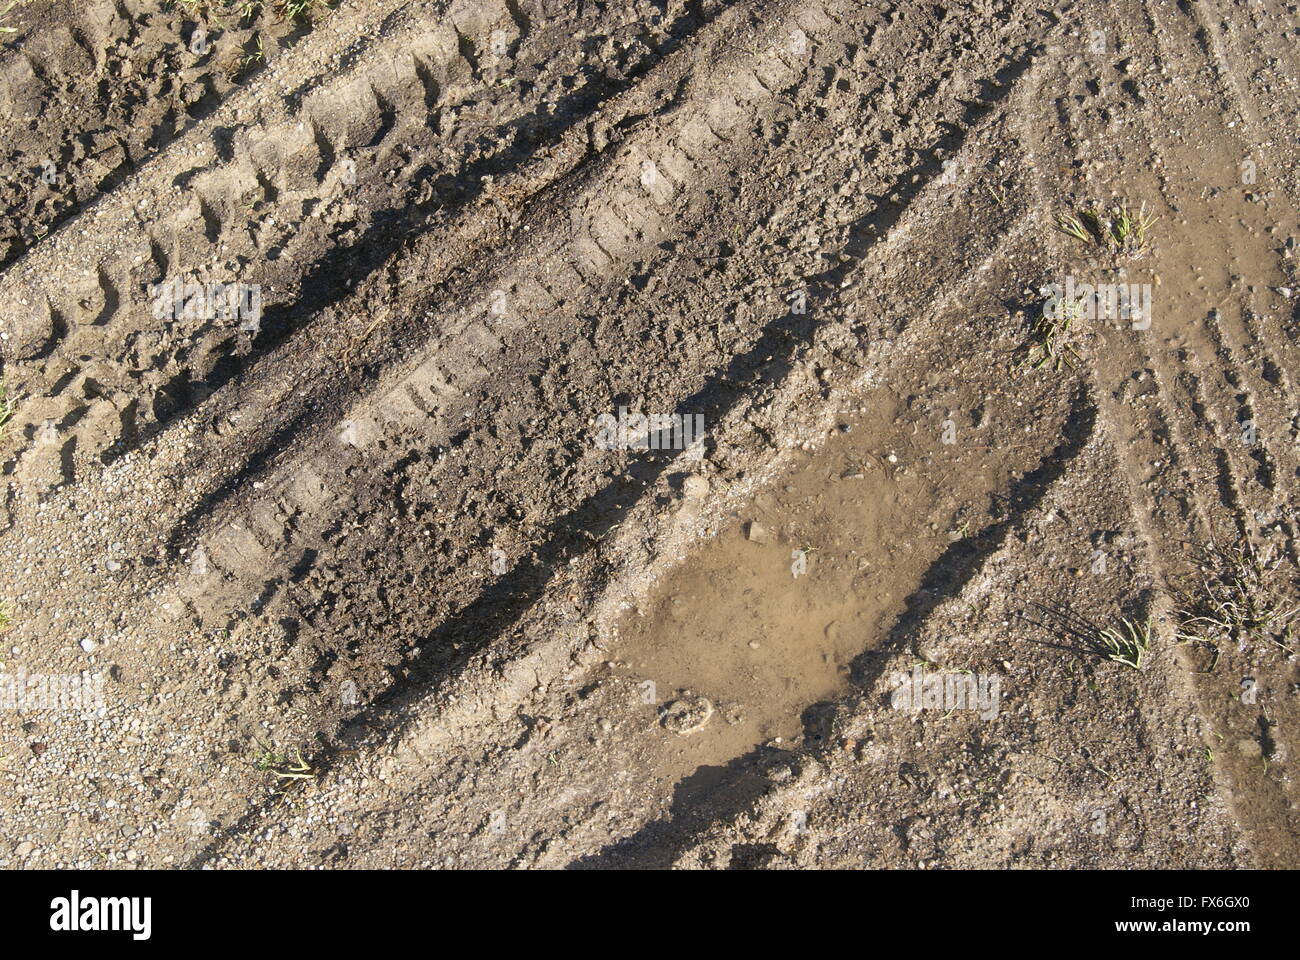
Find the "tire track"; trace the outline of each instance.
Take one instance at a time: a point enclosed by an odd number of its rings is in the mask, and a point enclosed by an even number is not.
[[[1245,384],[1253,378],[1238,358],[1245,344],[1267,355],[1265,347],[1248,339],[1247,319],[1233,327],[1218,310],[1208,317],[1203,334],[1189,334],[1193,342],[1172,352],[1142,345],[1142,338],[1132,332],[1105,338],[1112,353],[1095,373],[1105,421],[1115,429],[1114,446],[1124,454],[1134,506],[1170,598],[1196,571],[1178,544],[1214,542],[1254,533],[1257,517],[1272,515],[1277,478],[1276,429],[1266,439],[1244,444],[1242,431],[1257,419],[1259,402]],[[1290,862],[1288,802],[1280,782],[1216,752],[1218,773],[1260,863]],[[1285,672],[1270,676],[1270,668],[1250,661],[1239,652],[1225,652],[1223,668],[1213,677],[1199,672],[1201,664],[1185,649],[1182,661],[1198,694],[1201,714],[1215,730],[1240,730],[1251,725],[1245,705],[1224,710],[1234,683],[1224,675],[1256,676],[1272,691],[1285,688]],[[1144,3],[1161,55],[1178,75],[1214,74],[1212,63],[1195,64],[1197,54],[1163,19],[1167,13]],[[1142,116],[1150,151],[1144,168],[1158,170],[1181,149],[1155,121]],[[1168,181],[1162,178],[1159,187],[1171,209],[1179,209],[1182,199],[1169,193]],[[1223,103],[1232,103],[1236,94],[1220,84],[1218,94]],[[1137,368],[1139,376],[1116,380],[1116,373]],[[1285,406],[1288,400],[1283,396],[1269,404],[1274,411]],[[1252,315],[1249,302],[1241,305],[1243,319]]]
[[[573,592],[568,576],[560,572],[531,606],[509,621],[494,624],[483,631],[502,638],[428,691],[410,684],[381,699],[352,725],[359,736],[383,738],[361,750],[359,743],[338,758],[341,765],[334,774],[348,799],[339,801],[357,817],[369,809],[365,796],[354,795],[349,785],[369,782],[379,769],[381,779],[391,779],[396,769],[413,765],[435,771],[448,751],[457,751],[491,715],[509,714],[536,689],[556,684],[574,662],[588,663],[601,656],[583,628],[556,632],[551,598]],[[992,265],[1014,258],[1009,252],[1024,240],[1028,219],[1014,217],[992,251],[953,275],[954,264],[935,257],[932,278],[908,277],[913,291],[898,300],[932,303],[926,316],[881,350],[881,365],[905,361],[951,307],[967,299]],[[869,253],[864,253],[875,267],[897,259],[929,261],[924,252],[933,240],[913,233],[946,203],[945,196],[964,196],[986,165],[983,147],[954,154],[964,175],[950,184],[936,183],[932,172],[921,195]],[[205,856],[238,859],[247,837],[257,833],[260,816],[240,824],[222,844]],[[630,570],[605,583],[594,608],[619,606],[632,589],[624,580],[641,576]],[[728,439],[731,429],[746,431],[751,428],[734,411],[718,434],[719,446],[734,446],[740,441]],[[624,540],[641,540],[641,525],[632,514],[620,517],[618,527],[630,531]],[[844,279],[838,272],[827,285],[828,295],[837,297]],[[798,391],[799,376],[791,374],[783,391]],[[437,808],[446,802],[426,798],[418,802]],[[460,614],[460,620],[482,615],[472,608]],[[647,498],[643,498],[636,511],[643,513]],[[827,315],[838,312],[828,303]]]
[[[20,263],[0,285],[0,293],[31,314],[10,319],[11,342],[19,358],[29,349],[35,364],[9,363],[12,387],[32,399],[18,410],[16,435],[33,439],[44,423],[62,434],[85,416],[103,428],[59,439],[60,456],[82,466],[113,458],[240,373],[254,358],[289,337],[303,317],[327,305],[339,280],[339,267],[360,255],[363,274],[383,262],[396,237],[417,223],[409,214],[397,215],[413,199],[445,207],[473,198],[446,194],[464,175],[520,162],[510,157],[539,115],[520,114],[504,125],[507,136],[494,162],[480,156],[472,125],[448,133],[461,165],[429,182],[434,168],[415,157],[437,154],[442,115],[461,109],[482,74],[460,55],[465,37],[474,34],[510,49],[510,34],[496,23],[514,23],[507,10],[462,3],[431,29],[416,19],[394,27],[381,46],[369,52],[364,67],[302,92],[300,109],[280,119],[264,111],[256,124],[236,119],[252,93],[236,99],[170,152],[199,155],[174,181],[182,190],[162,186],[176,169],[147,172],[99,212],[101,219],[131,224],[113,243],[119,251],[73,287],[32,278],[60,274],[50,261]],[[164,325],[149,321],[159,302],[145,295],[150,284],[180,276],[189,284],[213,281],[253,284],[267,291],[266,322],[236,325],[206,317],[196,287],[186,287],[185,314]],[[103,237],[59,247],[56,262],[96,261]],[[139,216],[140,196],[175,196],[171,211]],[[315,273],[299,266],[322,244],[338,243]],[[245,229],[243,211],[251,198],[259,218]],[[18,464],[19,477],[41,474],[38,463]],[[80,357],[105,354],[110,355],[88,369]],[[327,41],[312,39],[312,56],[320,57]],[[161,376],[153,371],[173,368],[179,361],[180,375]],[[552,20],[538,38],[553,35],[560,25]],[[490,74],[505,65],[505,54],[486,68]],[[519,101],[519,110],[535,109],[536,99]],[[26,460],[46,460],[39,450],[28,450]]]

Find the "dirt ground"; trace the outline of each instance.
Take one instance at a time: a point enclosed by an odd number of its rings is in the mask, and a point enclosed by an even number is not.
[[[1300,476],[1300,5],[1282,0],[1083,0],[1061,3],[840,0],[341,0],[337,5],[28,0],[0,8],[0,465],[0,867],[645,868],[1300,867],[1300,549],[1296,508]]]

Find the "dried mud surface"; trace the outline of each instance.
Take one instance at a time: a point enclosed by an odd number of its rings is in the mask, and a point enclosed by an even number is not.
[[[30,1],[7,13],[0,55],[0,350],[7,417],[0,439],[0,676],[86,677],[92,709],[0,708],[0,867],[442,867],[631,868],[1294,867],[1300,864],[1300,645],[1282,624],[1189,641],[1186,610],[1207,575],[1203,550],[1246,543],[1268,557],[1283,606],[1297,594],[1300,133],[1300,6],[1281,0],[909,3],[886,0],[345,0],[306,19],[146,0]],[[1066,283],[1146,285],[1150,322],[1085,317],[1068,332],[1065,364],[1033,364],[1043,288]],[[622,410],[703,418],[698,444],[647,450],[600,443],[603,419]],[[175,282],[256,288],[262,307],[252,324],[202,310],[159,316],[151,285]],[[1057,217],[1125,200],[1157,217],[1143,241],[1120,250],[1067,236]],[[996,709],[898,709],[899,678],[939,674],[997,684]],[[1141,670],[1098,656],[1097,635],[1123,618],[1152,628]]]

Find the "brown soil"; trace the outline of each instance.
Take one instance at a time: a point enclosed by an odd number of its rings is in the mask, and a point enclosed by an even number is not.
[[[73,5],[31,0],[7,14],[0,52],[0,360],[12,412],[0,436],[1,677],[102,677],[92,709],[0,708],[0,867],[1294,867],[1300,865],[1300,618],[1289,632],[1297,585],[1300,161],[1300,7],[1284,0],[925,4],[879,0],[624,0],[347,0],[296,23],[267,10],[116,0]],[[1204,552],[1245,547],[1276,560],[1246,594],[1276,593],[1278,614],[1220,633],[1190,620],[1224,566]],[[1039,361],[1043,289],[1067,283],[1146,285],[1150,317],[1081,316],[1064,335],[1060,364]],[[151,285],[174,282],[255,287],[262,309],[253,324],[199,310],[159,317]],[[702,444],[645,450],[601,442],[606,417],[623,411],[704,419]],[[1139,243],[1083,242],[1058,229],[1058,217],[1124,202],[1157,218]],[[1140,670],[1101,656],[1098,638],[1124,620],[1151,628]],[[913,710],[898,698],[929,679],[945,697]],[[990,710],[951,700],[963,687],[998,692]]]

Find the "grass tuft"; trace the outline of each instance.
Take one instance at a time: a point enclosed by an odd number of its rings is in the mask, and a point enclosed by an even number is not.
[[[8,2],[4,2],[0,0],[0,20],[2,20],[18,6],[23,6],[31,0],[8,0]],[[9,26],[0,25],[0,34],[12,34],[18,32],[17,28]]]
[[[1098,631],[1093,641],[1098,653],[1110,661],[1140,670],[1145,656],[1150,648],[1151,636],[1151,619],[1140,625],[1131,622],[1126,618],[1120,618],[1124,629],[1108,628]]]
[[[1081,356],[1068,341],[1072,326],[1082,315],[1082,302],[1069,303],[1063,300],[1057,301],[1049,299],[1041,308],[1031,327],[1023,361],[1035,370],[1050,364],[1052,369],[1058,373],[1063,367],[1075,368],[1076,361],[1082,361]],[[1049,309],[1052,302],[1059,302],[1058,316],[1050,316]]]
[[[1217,656],[1220,645],[1262,640],[1273,644],[1289,654],[1295,650],[1296,616],[1300,609],[1293,601],[1298,573],[1295,564],[1277,547],[1257,548],[1247,536],[1228,547],[1213,543],[1199,551],[1194,560],[1199,572],[1196,582],[1181,590],[1177,640],[1204,646]]]
[[[244,55],[241,61],[241,69],[247,71],[260,64],[265,62],[262,35],[258,34],[246,44]]]
[[[259,750],[254,759],[254,765],[257,770],[270,774],[276,784],[276,789],[272,792],[277,796],[288,796],[291,792],[304,786],[306,782],[316,779],[317,772],[302,756],[300,751],[295,747],[291,758],[288,753],[282,753],[271,744],[259,744]]]
[[[291,22],[312,21],[315,17],[328,11],[330,5],[328,0],[278,0],[277,7],[284,19]]]
[[[1118,252],[1138,253],[1145,244],[1148,232],[1158,218],[1147,213],[1144,200],[1136,211],[1132,210],[1127,200],[1121,200],[1106,212],[1095,206],[1084,209],[1077,214],[1061,214],[1056,217],[1057,226],[1063,233],[1088,245],[1099,245]]]
[[[17,407],[18,398],[11,394],[6,378],[0,377],[0,440],[4,439],[8,429],[8,425]]]

